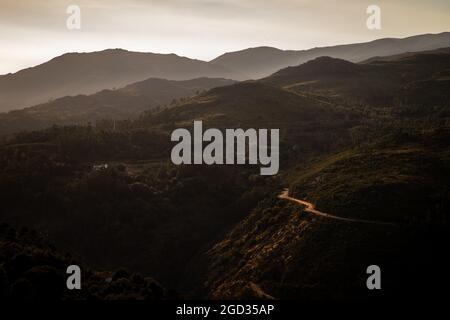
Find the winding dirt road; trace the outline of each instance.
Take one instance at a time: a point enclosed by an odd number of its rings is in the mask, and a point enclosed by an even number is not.
[[[348,222],[359,223],[364,223],[382,225],[387,225],[394,226],[395,223],[376,221],[359,219],[345,218],[322,212],[316,209],[314,204],[300,199],[294,198],[289,196],[289,189],[284,189],[278,198],[290,201],[295,203],[306,207],[305,210],[307,212],[314,215],[319,216],[326,218],[331,219]]]

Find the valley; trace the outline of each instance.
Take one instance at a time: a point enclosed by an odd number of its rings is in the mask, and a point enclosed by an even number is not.
[[[444,285],[448,264],[445,260],[449,232],[449,108],[446,90],[424,91],[438,83],[444,88],[448,86],[446,73],[450,67],[450,50],[442,49],[356,63],[323,56],[256,81],[236,81],[204,78],[186,81],[148,80],[117,89],[80,97],[68,97],[0,116],[0,123],[11,123],[0,143],[0,181],[1,221],[13,227],[4,227],[1,251],[8,266],[17,254],[33,257],[27,268],[49,264],[59,271],[64,260],[43,261],[32,244],[15,230],[32,229],[39,237],[44,252],[50,244],[70,253],[91,271],[89,299],[166,298],[175,297],[209,299],[299,299],[304,301],[392,299],[400,295],[407,297],[426,292],[429,297],[438,296],[438,288]],[[246,164],[235,166],[174,165],[169,156],[177,141],[171,141],[171,133],[178,128],[193,134],[194,121],[202,121],[203,129],[252,128],[279,128],[279,174],[263,177],[257,167]],[[384,272],[382,298],[365,288],[366,267],[378,263]],[[34,111],[44,117],[47,111],[56,117],[36,127],[25,125]],[[76,123],[82,116],[76,108],[99,114],[96,122]],[[1,266],[12,285],[26,276]],[[73,122],[60,122],[61,108],[71,113]],[[15,248],[13,255],[7,249],[12,243]],[[58,291],[57,297],[73,298]],[[111,277],[111,286],[103,283]],[[170,104],[157,109],[158,104]],[[177,100],[171,103],[174,92]]]

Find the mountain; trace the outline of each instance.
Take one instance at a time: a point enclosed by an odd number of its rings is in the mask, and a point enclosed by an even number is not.
[[[146,113],[134,121],[126,121],[125,125],[118,124],[116,129],[78,126],[55,127],[15,135],[0,144],[0,197],[3,204],[0,220],[16,225],[34,225],[48,233],[48,238],[62,247],[83,257],[92,268],[113,270],[120,266],[134,272],[141,272],[156,278],[166,288],[177,288],[183,280],[187,263],[203,248],[214,242],[248,214],[252,207],[268,193],[278,192],[276,180],[267,181],[258,175],[256,167],[240,166],[175,166],[170,162],[171,134],[174,128],[191,127],[194,119],[204,120],[204,127],[231,128],[282,128],[281,145],[283,152],[280,158],[283,168],[299,154],[303,157],[348,145],[347,130],[358,123],[358,115],[282,89],[261,83],[249,81],[215,88],[186,100],[173,107],[153,113]],[[82,229],[84,237],[77,236]]]
[[[450,47],[436,50],[405,54],[367,60],[366,62],[357,64],[340,59],[328,57],[320,57],[295,67],[289,67],[281,70],[268,77],[260,80],[265,83],[281,87],[302,94],[312,94],[344,102],[361,103],[368,105],[381,105],[402,103],[411,105],[426,104],[448,104],[449,90],[445,90],[450,87],[449,77],[450,69]]]
[[[275,199],[271,199],[263,202],[219,241],[205,251],[203,256],[196,267],[192,267],[189,274],[200,284],[197,294],[210,299],[297,299],[303,301],[344,300],[357,301],[371,301],[382,299],[389,301],[401,299],[423,299],[427,298],[440,299],[440,279],[446,272],[449,265],[444,256],[446,249],[444,244],[448,239],[448,228],[435,226],[405,225],[398,227],[347,222],[317,217],[306,212],[301,206],[297,206]],[[383,295],[375,295],[366,288],[367,267],[376,263],[383,271]],[[415,280],[413,285],[410,280],[412,276]]]
[[[156,277],[165,288],[173,288],[190,298],[340,300],[417,299],[438,298],[449,269],[446,255],[449,238],[449,136],[449,104],[445,104],[448,55],[428,52],[383,62],[356,63],[328,57],[317,59],[259,81],[247,81],[213,89],[183,100],[170,108],[144,114],[136,120],[124,121],[115,130],[88,126],[55,127],[15,135],[0,142],[0,219],[16,226],[34,226],[55,244],[78,255],[96,270],[114,270],[119,266]],[[169,159],[174,144],[169,137],[174,128],[191,128],[194,120],[203,120],[204,127],[227,128],[280,128],[280,174],[270,177],[260,176],[256,166],[229,166],[173,165]],[[379,95],[391,103],[406,90],[425,95],[423,82],[433,87],[433,100],[423,100],[424,104],[390,103],[375,108],[363,99]],[[308,201],[333,217],[311,213],[302,205],[276,197],[289,186],[291,196]],[[382,290],[367,290],[367,266],[379,265],[382,271]],[[387,222],[391,224],[354,222],[354,218]],[[298,83],[307,81],[312,86],[307,90]],[[127,281],[119,281],[127,288],[133,288]]]
[[[365,71],[364,68],[357,64],[341,59],[325,56],[323,57],[319,57],[297,66],[293,67],[284,68],[268,77],[261,80],[264,82],[269,82],[275,84],[282,85],[293,84],[298,81],[322,80],[325,79],[344,79],[363,75]]]
[[[392,118],[386,114],[379,121],[388,123],[384,130],[378,130],[376,140],[365,139],[360,146],[353,143],[342,151],[318,157],[290,168],[283,173],[281,179],[292,197],[313,203],[320,212],[348,219],[334,219],[309,212],[303,206],[273,196],[264,200],[244,219],[213,245],[206,248],[188,272],[200,285],[196,294],[214,299],[263,299],[340,300],[344,299],[361,300],[377,298],[365,287],[366,267],[375,263],[385,270],[382,299],[396,299],[400,295],[406,299],[416,299],[425,292],[435,299],[440,297],[440,279],[450,265],[444,254],[449,237],[449,217],[448,176],[450,172],[449,131],[445,124],[449,117],[426,107],[428,112],[422,116],[402,114]],[[352,221],[356,218],[370,222]],[[414,284],[410,282],[411,276],[415,278]],[[442,120],[444,128],[438,129]]]
[[[260,81],[250,81],[212,90],[193,101],[155,115],[155,123],[170,122],[180,126],[200,118],[215,127],[231,126],[280,128],[282,174],[269,183],[278,187],[289,186],[293,196],[315,204],[319,210],[345,218],[394,223],[389,225],[336,220],[313,215],[300,206],[276,199],[277,192],[259,203],[255,209],[212,245],[206,247],[191,261],[186,273],[190,278],[183,286],[194,291],[194,296],[216,299],[299,299],[305,300],[342,299],[362,300],[373,298],[365,286],[366,268],[376,261],[386,272],[383,298],[390,299],[400,294],[411,298],[425,292],[437,298],[436,285],[448,266],[443,255],[448,237],[448,182],[445,178],[449,173],[448,116],[447,90],[432,84],[436,100],[427,100],[417,108],[412,104],[387,104],[382,108],[372,108],[359,100],[382,96],[380,100],[393,101],[409,91],[410,86],[429,79],[444,79],[443,73],[449,67],[450,57],[446,50],[436,50],[362,64],[329,57],[321,57],[297,67],[288,68]],[[292,90],[301,81],[310,82],[310,90]],[[343,104],[333,95],[345,93],[347,103]],[[415,273],[418,283],[408,282]],[[417,93],[428,94],[419,87]]]
[[[321,56],[328,56],[358,62],[376,56],[383,56],[427,50],[450,46],[450,32],[436,34],[429,34],[400,39],[381,39],[366,43],[343,45],[298,51],[284,50],[268,47],[251,48],[222,55],[210,62],[195,60],[173,54],[161,54],[132,52],[120,49],[112,49],[88,53],[68,53],[37,66],[25,69],[15,73],[0,76],[0,111],[9,111],[47,102],[67,95],[92,94],[101,90],[122,86],[152,77],[173,80],[185,80],[201,77],[216,77],[240,80],[262,78],[288,66],[294,66]]]
[[[268,47],[263,47],[251,48],[240,51],[228,53],[222,55],[211,61],[211,63],[233,70],[238,70],[243,73],[254,79],[265,77],[285,67],[298,65],[321,56],[328,56],[342,59],[354,62],[360,62],[375,56],[386,56],[410,52],[414,52],[437,49],[450,46],[450,31],[438,34],[425,34],[401,39],[387,38],[376,40],[370,42],[317,48],[296,51],[292,50],[284,50]]]
[[[290,171],[290,193],[298,198],[307,199],[325,212],[330,212],[341,217],[403,223],[411,223],[419,221],[445,221],[446,211],[450,203],[443,190],[447,189],[448,183],[444,177],[450,173],[450,155],[444,140],[449,138],[449,131],[434,130],[423,134],[393,135],[363,148],[355,148],[321,158],[298,169]],[[438,116],[434,115],[434,122],[439,122]],[[410,117],[409,121],[414,122]]]
[[[186,80],[201,77],[218,77],[232,79],[239,79],[243,77],[225,68],[202,61],[178,56],[174,54],[159,54],[134,52],[118,49],[87,53],[70,53],[60,56],[40,65],[11,74],[0,76],[0,111],[9,111],[47,102],[50,100],[69,95],[84,94],[92,94],[101,90],[122,87],[131,83],[144,80],[151,77],[173,80]]]
[[[230,86],[215,88],[184,103],[156,114],[152,114],[142,118],[145,124],[163,130],[180,127],[190,129],[194,120],[203,120],[204,127],[221,128],[277,128],[284,132],[281,141],[289,146],[283,154],[286,158],[284,164],[286,165],[290,156],[294,154],[302,154],[303,157],[321,150],[337,148],[345,144],[348,138],[347,129],[358,124],[361,118],[361,114],[352,110],[343,108],[335,104],[323,101],[314,97],[303,96],[287,90],[256,81],[245,81]]]
[[[91,95],[80,95],[63,97],[50,102],[23,109],[0,114],[0,135],[25,130],[34,130],[56,125],[84,124],[91,123],[104,119],[113,119],[117,120],[137,118],[144,111],[149,111],[161,108],[178,99],[192,96],[202,91],[217,87],[233,84],[235,81],[217,78],[203,78],[181,81],[173,81],[155,78],[151,78],[146,80],[128,85],[122,88],[114,90],[103,90]]]
[[[258,47],[254,48],[250,48],[234,52],[226,53],[212,60],[211,63],[223,67],[227,66],[235,68],[248,76],[252,79],[258,79],[269,75],[278,70],[288,66],[297,65],[302,62],[301,57],[301,51],[289,50],[282,50],[271,47]]]

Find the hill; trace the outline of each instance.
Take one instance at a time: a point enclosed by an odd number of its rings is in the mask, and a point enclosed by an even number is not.
[[[445,32],[440,34],[429,34],[400,39],[381,39],[366,43],[317,48],[299,51],[291,50],[281,50],[269,47],[252,48],[225,54],[209,62],[191,59],[173,54],[161,54],[132,52],[120,49],[110,49],[98,52],[82,53],[68,53],[37,66],[25,69],[15,73],[0,76],[0,112],[24,108],[68,95],[91,94],[106,89],[112,89],[152,77],[173,80],[184,80],[202,77],[217,77],[237,80],[254,79],[266,77],[282,68],[299,64],[321,56],[329,56],[356,62],[368,59],[374,56],[383,56],[441,48],[450,46],[450,33]]]
[[[384,141],[371,145],[344,151],[315,161],[290,172],[290,191],[295,197],[308,200],[325,212],[330,212],[339,216],[371,220],[405,223],[430,222],[439,223],[444,222],[448,219],[446,215],[450,204],[447,197],[448,183],[444,177],[450,172],[450,161],[448,148],[443,141],[448,138],[448,131],[431,130],[422,136],[406,135],[388,138]]]
[[[97,52],[85,53],[70,53],[60,56],[40,65],[22,70],[16,73],[0,76],[0,111],[9,111],[47,102],[52,99],[70,95],[85,94],[92,94],[104,89],[112,89],[150,78],[161,78],[171,80],[185,80],[202,77],[217,77],[240,80],[241,76],[220,66],[213,65],[203,61],[190,59],[172,54],[159,54],[134,52],[118,49],[111,49]]]
[[[282,68],[298,65],[321,56],[327,56],[347,60],[353,62],[360,62],[376,56],[387,56],[409,52],[416,52],[441,48],[450,46],[450,32],[446,32],[438,34],[426,34],[400,39],[388,38],[375,40],[370,42],[326,47],[315,48],[307,50],[284,50],[268,47],[263,47],[251,48],[235,52],[226,53],[211,61],[214,64],[233,70],[238,70],[253,79],[257,79],[266,77]]]
[[[151,78],[146,80],[128,85],[122,88],[114,90],[104,90],[91,95],[83,95],[63,97],[44,104],[0,114],[0,134],[6,134],[23,130],[34,130],[56,125],[70,125],[75,124],[84,125],[89,123],[93,124],[101,120],[112,120],[135,119],[144,111],[150,111],[165,108],[180,98],[186,98],[212,88],[228,85],[235,82],[231,80],[211,78],[203,78],[181,81],[173,81]]]
[[[364,115],[359,111],[344,107],[312,97],[307,97],[279,88],[255,81],[247,81],[224,87],[216,88],[174,107],[155,114],[142,117],[143,125],[167,131],[182,127],[192,129],[193,120],[202,120],[205,128],[210,127],[223,129],[230,128],[278,128],[283,133],[280,137],[283,150],[281,162],[282,166],[286,166],[290,162],[299,157],[303,158],[344,146],[350,141],[349,129],[361,124]]]
[[[304,211],[298,206],[273,199],[268,199],[263,202],[219,241],[205,251],[196,263],[192,263],[189,276],[201,285],[197,287],[196,294],[212,299],[292,299],[304,302],[381,301],[422,301],[432,299],[441,301],[443,298],[440,290],[442,282],[448,283],[447,277],[442,280],[448,266],[448,262],[443,255],[448,237],[449,226],[412,226],[390,227],[346,222],[314,217]],[[367,290],[366,283],[367,275],[366,268],[374,264],[380,266],[382,271],[382,291]],[[416,281],[410,282],[412,276]]]
[[[344,146],[349,140],[348,129],[358,123],[359,115],[282,89],[255,82],[245,82],[223,87],[217,87],[181,102],[169,109],[146,114],[134,121],[118,121],[116,130],[94,126],[86,127],[53,127],[45,130],[16,134],[0,147],[0,192],[4,207],[0,219],[19,226],[31,224],[48,231],[50,239],[85,258],[94,267],[109,269],[118,265],[154,276],[169,288],[177,287],[183,279],[186,264],[206,245],[216,240],[235,224],[248,214],[249,210],[268,193],[276,192],[274,182],[255,175],[256,167],[238,166],[206,167],[173,166],[170,162],[170,133],[177,127],[191,127],[194,119],[204,120],[204,127],[214,126],[220,128],[258,127],[279,128],[286,132],[281,138],[284,150],[281,161],[284,167],[301,157],[307,157]],[[40,194],[34,200],[22,201],[32,194]],[[75,235],[82,231],[85,236],[81,240]]]
[[[250,48],[234,52],[226,53],[212,60],[211,63],[220,66],[232,66],[243,73],[247,74],[252,79],[258,79],[267,76],[280,69],[293,65],[298,65],[301,61],[299,51],[291,50],[282,50],[271,47],[257,47],[255,48]]]
[[[439,104],[448,104],[448,90],[443,89],[449,86],[448,77],[448,71],[450,67],[450,51],[446,49],[432,51],[421,52],[414,54],[402,55],[379,59],[372,59],[368,62],[357,64],[340,59],[328,57],[320,57],[298,66],[285,68],[262,80],[263,82],[303,94],[311,94],[336,99],[342,102],[381,106],[405,104],[411,105],[424,104],[434,105]],[[425,90],[427,87],[432,90]]]
[[[136,120],[118,121],[116,130],[99,126],[57,126],[33,132],[21,132],[0,143],[0,219],[16,226],[33,226],[61,247],[79,255],[93,267],[111,270],[121,266],[156,277],[165,287],[176,288],[190,297],[271,299],[282,298],[309,300],[337,299],[356,300],[377,298],[396,299],[400,297],[420,299],[440,297],[437,292],[449,268],[445,262],[448,240],[448,141],[449,105],[438,103],[448,93],[431,83],[436,101],[424,100],[423,104],[392,103],[372,105],[364,102],[374,83],[389,94],[378,95],[391,102],[414,84],[446,79],[447,55],[416,54],[407,58],[390,61],[359,64],[332,58],[322,58],[280,72],[279,76],[258,81],[248,81],[213,89],[177,102],[169,109],[145,113]],[[271,177],[260,176],[253,166],[176,166],[170,163],[170,134],[174,128],[192,128],[193,120],[204,120],[204,127],[229,128],[280,128],[280,175]],[[287,186],[296,197],[304,197],[322,210],[340,216],[394,222],[394,225],[364,224],[332,219],[312,214],[299,205],[276,197]],[[365,285],[367,265],[381,265],[383,291],[368,291]],[[318,85],[307,90],[295,85],[305,79]],[[415,86],[419,96],[426,86]],[[369,87],[357,85],[364,78]]]

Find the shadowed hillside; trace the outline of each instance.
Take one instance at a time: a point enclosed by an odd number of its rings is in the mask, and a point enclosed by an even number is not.
[[[292,171],[289,177],[291,184],[290,192],[295,196],[315,203],[319,209],[339,216],[391,222],[408,223],[428,222],[441,223],[448,223],[449,197],[448,191],[450,187],[446,178],[450,173],[449,160],[449,150],[444,141],[449,138],[448,131],[433,131],[425,132],[424,136],[404,135],[390,137],[385,140],[363,148],[358,148],[329,156],[298,168],[298,172]]]
[[[111,49],[98,52],[84,53],[69,53],[55,58],[43,64],[14,73],[0,76],[0,111],[5,112],[47,102],[67,95],[92,94],[101,90],[124,86],[131,83],[152,77],[173,80],[184,80],[201,77],[217,77],[237,80],[254,79],[265,77],[285,67],[298,65],[321,56],[329,56],[355,62],[363,61],[375,56],[385,56],[441,48],[450,46],[450,34],[445,32],[440,34],[428,34],[401,39],[381,39],[366,43],[334,46],[299,51],[289,50],[285,51],[268,47],[252,48],[225,54],[209,62],[191,59],[173,54],[161,54],[132,52],[120,49]]]
[[[118,49],[112,49],[98,52],[86,53],[69,53],[55,58],[38,66],[22,70],[16,73],[0,76],[0,111],[9,111],[47,102],[50,100],[69,95],[84,94],[92,94],[101,90],[122,87],[131,83],[144,80],[152,77],[173,80],[186,80],[201,77],[216,77],[241,80],[241,76],[220,66],[212,65],[206,62],[178,56],[174,54],[159,54],[134,52]]]
[[[203,78],[181,81],[172,81],[161,79],[152,78],[140,82],[134,83],[122,88],[114,90],[104,90],[92,95],[82,95],[60,98],[50,102],[32,107],[0,114],[0,134],[16,132],[23,130],[34,130],[48,127],[52,125],[91,124],[101,120],[111,120],[136,119],[143,111],[154,111],[170,107],[179,99],[187,98],[208,89],[233,84],[232,80],[209,78]],[[114,126],[110,122],[110,127]]]
[[[18,231],[3,222],[0,226],[0,258],[2,263],[0,267],[0,298],[9,302],[75,300],[88,300],[92,301],[105,300],[158,300],[168,298],[170,293],[159,285],[154,279],[120,269],[113,271],[98,271],[89,269],[82,265],[78,259],[56,248],[44,239],[43,235],[35,231],[24,228]],[[68,266],[74,264],[80,266],[83,273],[81,290],[68,290],[66,284],[67,275],[66,270]],[[175,294],[171,293],[170,297],[174,298]]]
[[[404,105],[448,105],[448,96],[446,88],[450,88],[448,77],[448,71],[450,67],[450,50],[444,49],[411,55],[403,55],[386,58],[381,60],[373,59],[366,63],[356,64],[344,60],[327,57],[321,57],[295,67],[290,67],[277,72],[261,81],[269,84],[280,86],[297,93],[321,96],[326,99],[331,98],[344,103],[379,106]]]
[[[314,300],[332,299],[365,300],[374,296],[365,287],[367,265],[376,264],[382,267],[384,291],[376,297],[392,299],[412,295],[434,297],[448,270],[444,260],[448,238],[448,139],[449,107],[446,101],[447,92],[431,84],[433,100],[414,105],[402,97],[406,89],[420,96],[423,82],[446,80],[449,56],[442,52],[411,55],[385,62],[375,60],[365,64],[357,64],[333,58],[319,58],[297,67],[287,69],[261,81],[249,81],[216,88],[176,102],[169,109],[143,113],[137,120],[117,121],[115,130],[101,125],[55,127],[15,134],[0,144],[0,219],[16,226],[30,226],[47,234],[50,240],[82,257],[93,268],[114,269],[119,266],[157,278],[164,287],[175,288],[189,297],[270,299],[275,298]],[[192,129],[193,120],[204,120],[204,127],[229,128],[280,128],[280,175],[267,177],[260,176],[256,166],[174,166],[170,161],[172,129],[183,127]],[[352,217],[396,223],[385,225],[333,219],[304,210],[304,206],[276,197],[289,186],[291,195],[314,203],[319,210],[341,217]],[[306,89],[298,82],[308,82],[310,87]],[[379,97],[375,104],[370,97]]]
[[[202,285],[194,292],[198,295],[214,299],[297,299],[303,301],[375,301],[379,300],[424,301],[424,291],[428,299],[443,299],[438,288],[444,288],[448,281],[445,276],[448,264],[444,256],[445,244],[448,240],[448,227],[432,226],[385,226],[351,223],[315,217],[303,211],[301,207],[278,200],[271,199],[264,202],[221,240],[204,253],[201,260],[191,266],[190,275],[198,276],[197,282]],[[366,268],[373,264],[380,265],[382,272],[382,291],[369,291],[366,287]]]

